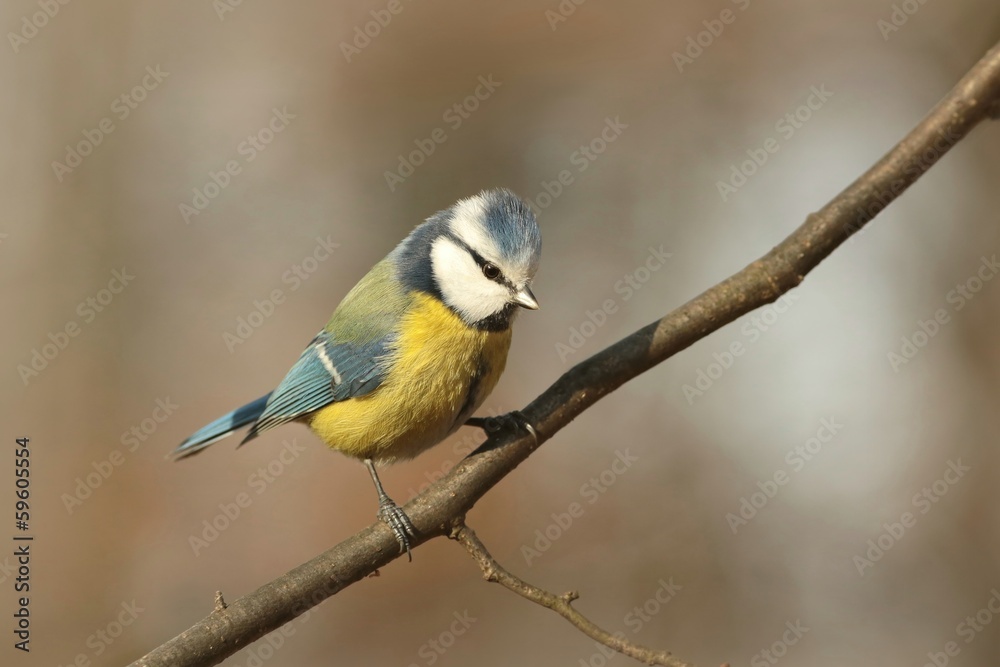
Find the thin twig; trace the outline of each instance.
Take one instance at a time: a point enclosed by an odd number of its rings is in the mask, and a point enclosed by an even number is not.
[[[411,546],[448,533],[450,525],[546,441],[592,405],[628,381],[741,316],[771,302],[800,283],[809,272],[903,192],[952,147],[981,122],[996,114],[1000,100],[1000,47],[995,45],[924,119],[885,156],[765,256],[661,318],[574,366],[521,412],[537,431],[537,436],[506,431],[491,435],[487,442],[404,508],[420,533]],[[203,667],[217,663],[400,556],[394,533],[378,522],[229,605],[223,614],[212,614],[133,663],[132,667]]]
[[[573,591],[557,595],[525,582],[502,567],[489,552],[472,529],[461,519],[455,523],[449,537],[457,541],[465,548],[480,567],[486,580],[500,585],[528,600],[557,613],[588,637],[622,654],[649,665],[660,665],[666,667],[693,667],[688,663],[680,660],[668,652],[648,648],[634,644],[601,628],[585,617],[572,606],[572,602],[579,598],[579,594]]]

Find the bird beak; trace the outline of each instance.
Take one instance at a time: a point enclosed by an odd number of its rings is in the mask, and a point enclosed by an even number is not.
[[[514,302],[523,307],[531,310],[535,310],[539,309],[539,305],[535,297],[528,286],[524,286],[519,291],[514,294]]]

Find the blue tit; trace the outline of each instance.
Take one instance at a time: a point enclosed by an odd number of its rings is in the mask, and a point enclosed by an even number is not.
[[[173,453],[178,459],[192,455],[249,424],[250,428],[240,445],[275,427],[292,421],[306,424],[332,448],[364,462],[375,484],[379,501],[378,517],[390,526],[406,552],[416,531],[406,514],[386,495],[374,466],[414,457],[467,423],[482,427],[485,420],[471,418],[496,385],[504,369],[511,339],[511,327],[520,308],[539,308],[530,287],[538,267],[541,246],[540,231],[531,209],[509,190],[489,190],[459,202],[424,221],[352,288],[274,391],[210,423],[189,437]]]

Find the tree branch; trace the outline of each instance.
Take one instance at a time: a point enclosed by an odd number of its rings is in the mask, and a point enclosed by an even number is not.
[[[1000,113],[1000,45],[993,47],[928,115],[877,163],[767,254],[663,317],[574,366],[522,411],[538,432],[537,439],[526,433],[503,432],[493,437],[405,508],[420,534],[414,546],[448,533],[453,522],[467,513],[477,501],[544,442],[589,407],[621,385],[735,319],[774,300],[803,281],[805,275],[898,196],[979,123]],[[398,544],[388,527],[378,522],[295,569],[213,613],[132,664],[136,667],[174,667],[214,665],[399,556]]]
[[[579,594],[573,591],[558,595],[536,587],[520,579],[502,567],[489,552],[472,529],[465,524],[464,519],[458,519],[449,537],[457,541],[465,548],[480,567],[486,580],[500,585],[528,600],[557,613],[590,638],[622,654],[649,665],[660,665],[666,667],[693,667],[688,663],[681,661],[668,652],[651,649],[633,644],[604,630],[585,617],[572,606],[572,602],[579,598]]]

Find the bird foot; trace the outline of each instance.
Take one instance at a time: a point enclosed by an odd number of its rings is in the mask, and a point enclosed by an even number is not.
[[[514,428],[521,427],[529,433],[534,438],[536,445],[538,442],[538,435],[536,430],[527,418],[519,410],[515,410],[508,413],[494,417],[476,418],[477,417],[470,418],[466,421],[466,425],[482,428],[489,436],[502,430],[506,427]]]
[[[412,561],[411,544],[410,540],[417,537],[417,530],[408,516],[389,496],[381,496],[379,502],[378,518],[389,526],[400,545],[400,553],[406,553],[410,561]]]

